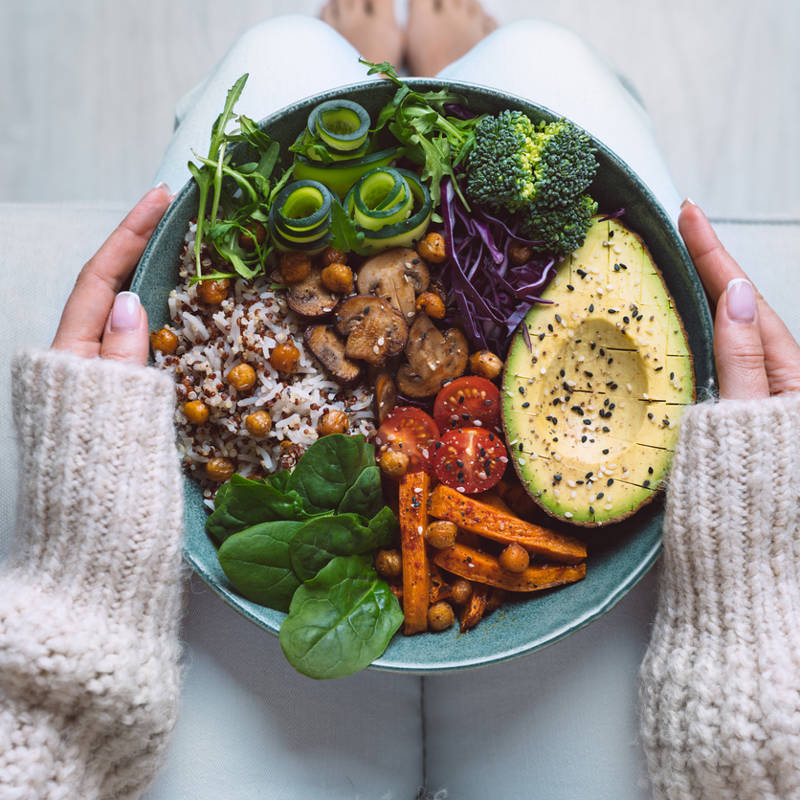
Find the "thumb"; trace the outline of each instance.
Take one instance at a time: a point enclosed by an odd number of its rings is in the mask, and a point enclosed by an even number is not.
[[[100,349],[100,357],[142,365],[146,364],[149,346],[147,314],[135,293],[126,290],[117,294],[105,326]]]
[[[746,278],[735,278],[729,282],[725,291],[718,301],[716,312],[714,346],[721,398],[746,400],[769,397],[769,385],[766,372],[764,350],[759,329],[756,297],[753,285]]]

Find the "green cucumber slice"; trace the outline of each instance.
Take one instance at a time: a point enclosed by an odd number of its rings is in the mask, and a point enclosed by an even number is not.
[[[340,198],[343,198],[360,177],[375,167],[388,165],[402,154],[402,148],[394,147],[371,153],[360,158],[349,159],[328,164],[312,161],[299,154],[296,155],[293,176],[299,180],[313,180],[323,184]]]
[[[353,218],[356,223],[366,230],[377,231],[388,225],[403,221],[410,216],[414,202],[414,197],[404,176],[391,167],[378,167],[363,176],[352,189],[354,205]]]
[[[330,149],[342,152],[356,150],[366,142],[369,133],[370,119],[366,110],[358,103],[343,99],[327,101],[317,106],[309,115],[307,126],[310,133],[323,141]]]

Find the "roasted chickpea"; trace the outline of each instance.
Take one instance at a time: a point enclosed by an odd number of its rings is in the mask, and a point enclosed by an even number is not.
[[[379,461],[380,470],[388,477],[393,478],[400,478],[407,472],[410,460],[408,455],[399,451],[388,449],[381,454]]]
[[[245,249],[251,251],[255,249],[255,245],[263,243],[266,237],[266,227],[260,222],[256,222],[246,227],[246,231],[241,231],[238,238],[240,246]]]
[[[166,328],[161,329],[150,333],[150,340],[151,346],[154,351],[159,351],[166,354],[171,354],[175,352],[179,343],[178,338],[173,332]]]
[[[235,470],[235,465],[230,459],[223,457],[213,457],[206,463],[205,470],[207,477],[214,481],[221,483],[230,479]]]
[[[511,543],[500,553],[499,560],[500,566],[507,571],[517,573],[521,573],[529,566],[530,558],[528,551],[523,547],[517,543]]]
[[[239,391],[247,391],[253,388],[256,381],[256,372],[250,364],[243,362],[232,367],[227,376],[227,382]]]
[[[474,353],[469,357],[469,366],[472,373],[491,380],[499,376],[502,371],[503,365],[503,361],[495,354],[488,350],[482,350]]]
[[[472,584],[467,580],[462,578],[456,580],[451,586],[451,598],[452,602],[458,605],[463,605],[469,600],[472,594]]]
[[[204,424],[209,419],[209,410],[205,403],[200,400],[193,400],[184,404],[183,409],[184,414],[189,422],[193,424],[200,425]]]
[[[347,258],[346,254],[342,251],[332,247],[326,247],[322,252],[320,257],[321,265],[326,266],[336,263],[345,263],[346,265]]]
[[[441,520],[429,523],[424,533],[424,537],[427,543],[438,549],[442,549],[450,547],[455,543],[458,527],[452,522]]]
[[[285,342],[277,345],[272,351],[269,357],[269,361],[273,368],[280,372],[287,374],[294,374],[298,369],[300,357],[300,353],[297,347],[291,342]]]
[[[402,571],[402,561],[400,553],[395,549],[382,549],[377,552],[374,560],[375,568],[378,573],[381,577],[390,579],[399,577]]]
[[[348,294],[353,291],[354,282],[352,269],[344,263],[335,262],[322,269],[321,274],[321,278],[322,282],[326,288],[335,293]]]
[[[428,625],[431,630],[436,632],[443,631],[449,628],[454,624],[455,618],[452,606],[447,601],[439,601],[428,607]]]
[[[279,270],[282,278],[285,283],[290,284],[300,282],[309,276],[311,269],[311,262],[310,258],[307,254],[300,252],[292,251],[282,253],[279,262]]]
[[[431,292],[423,292],[417,297],[416,304],[417,310],[426,314],[433,319],[440,319],[444,318],[446,312],[445,305],[441,297],[437,293]]]
[[[442,263],[446,257],[445,241],[443,237],[440,233],[432,232],[427,234],[417,245],[417,253],[424,259],[432,263]]]
[[[340,410],[328,410],[321,418],[317,430],[319,436],[324,436],[339,433],[347,433],[349,426],[349,419],[347,414]]]
[[[509,249],[509,257],[513,266],[520,266],[530,261],[533,256],[533,251],[530,246],[518,243],[513,243]]]
[[[246,416],[244,420],[245,427],[249,434],[254,438],[264,438],[270,432],[272,425],[272,421],[268,412],[264,410],[259,410]]]
[[[199,283],[197,289],[197,295],[203,302],[209,305],[220,305],[227,297],[230,284],[230,280],[226,278],[216,280],[204,280]]]

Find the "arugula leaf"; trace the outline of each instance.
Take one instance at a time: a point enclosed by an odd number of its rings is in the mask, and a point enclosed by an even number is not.
[[[434,208],[439,206],[441,199],[440,185],[443,178],[449,176],[455,189],[467,210],[469,205],[463,196],[456,179],[455,168],[462,161],[474,141],[474,129],[483,117],[479,116],[466,120],[460,120],[446,114],[446,106],[451,103],[465,104],[464,97],[444,89],[435,91],[419,92],[414,91],[400,79],[394,67],[389,62],[373,63],[360,58],[361,63],[369,66],[368,75],[379,73],[399,87],[394,96],[380,111],[374,130],[376,132],[387,126],[396,139],[406,145],[408,157],[423,166],[422,180],[430,180],[430,193]]]
[[[356,514],[340,514],[333,516],[315,518],[305,524],[296,532],[289,545],[289,553],[292,567],[297,576],[302,580],[309,580],[334,557],[364,554],[376,549],[390,544],[398,525],[394,519],[394,528],[389,524],[385,513],[374,526],[364,518]],[[390,516],[395,518],[389,509]]]
[[[348,489],[355,482],[362,470],[369,466],[374,466],[374,447],[361,435],[332,434],[319,439],[306,450],[298,462],[287,484],[290,490],[297,492],[306,504],[310,513],[324,512],[338,507]]]
[[[367,254],[363,244],[365,233],[359,230],[355,223],[347,214],[341,203],[335,197],[331,205],[330,246],[344,252],[355,252],[363,255]]]
[[[300,582],[292,568],[289,550],[290,542],[295,533],[306,524],[302,521],[287,520],[261,523],[234,534],[223,542],[218,553],[219,563],[231,583],[242,596],[251,601],[284,612],[288,612],[291,599]]]
[[[297,589],[292,599],[288,615],[282,624],[279,636],[281,646],[287,659],[299,672],[316,679],[344,677],[363,669],[383,653],[392,637],[403,622],[403,614],[398,601],[387,584],[378,578],[367,556],[335,557],[312,579]]]

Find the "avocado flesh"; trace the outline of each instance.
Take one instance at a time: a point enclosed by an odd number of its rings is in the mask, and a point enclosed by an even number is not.
[[[549,514],[576,524],[601,525],[623,519],[652,498],[667,475],[682,412],[695,398],[693,366],[683,327],[656,266],[641,239],[616,220],[603,221],[595,218],[582,247],[561,263],[556,276],[542,296],[553,304],[534,306],[521,324],[528,328],[530,348],[521,326],[511,343],[504,375],[503,417],[512,463],[525,489]]]

